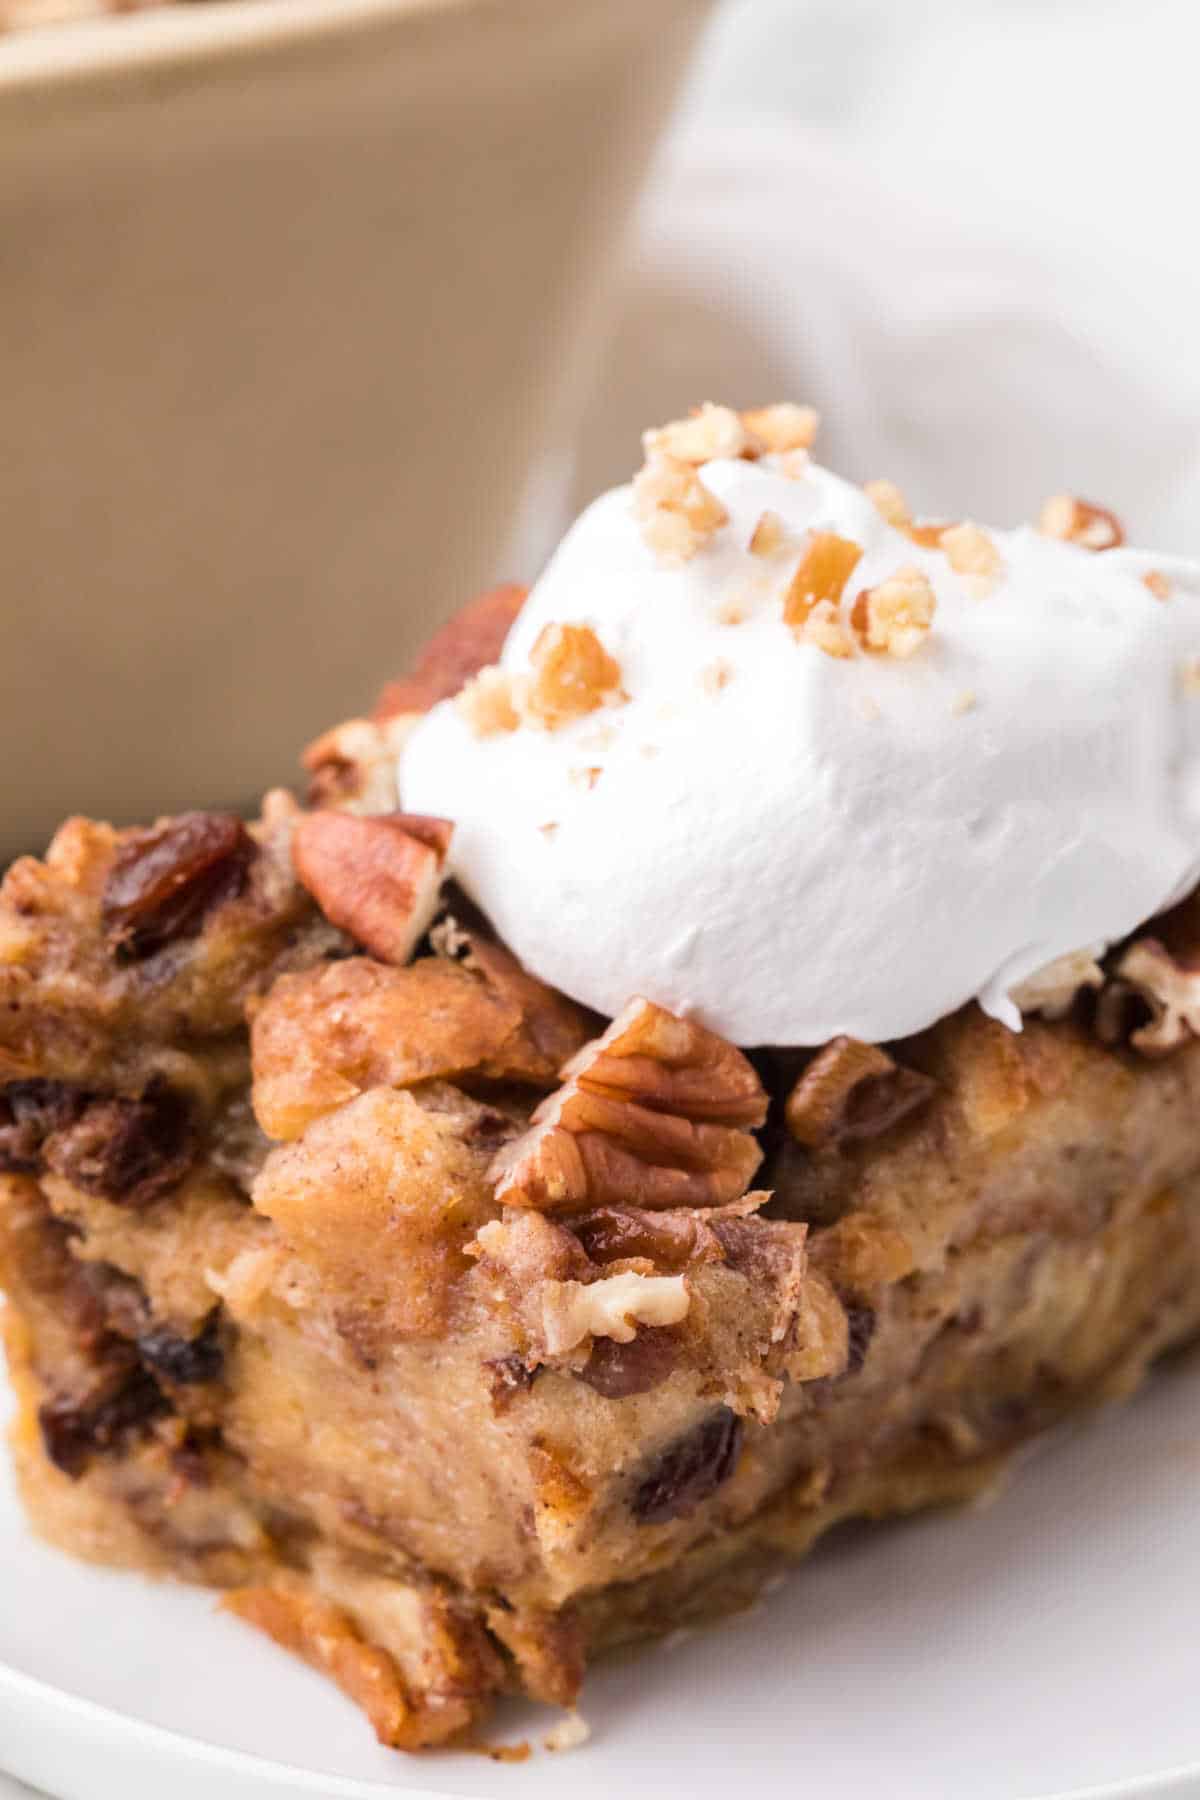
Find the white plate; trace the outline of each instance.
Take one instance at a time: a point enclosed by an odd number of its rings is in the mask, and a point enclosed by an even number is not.
[[[493,1800],[627,1800],[751,1800],[784,1792],[829,1800],[1028,1800],[1054,1795],[1200,1797],[1200,1644],[1196,1627],[1200,1568],[1200,1363],[1193,1359],[1161,1375],[1142,1398],[1048,1444],[992,1506],[861,1532],[823,1549],[753,1614],[676,1646],[609,1663],[589,1679],[584,1704],[593,1740],[567,1759],[539,1752],[525,1765],[497,1765],[467,1753],[411,1759],[379,1750],[361,1718],[326,1683],[214,1608],[211,1595],[79,1566],[35,1543],[22,1525],[6,1473],[0,1486],[0,1764],[68,1800],[259,1800],[260,1796],[480,1795]],[[509,1739],[545,1729],[548,1717],[515,1708],[501,1714],[497,1734]]]

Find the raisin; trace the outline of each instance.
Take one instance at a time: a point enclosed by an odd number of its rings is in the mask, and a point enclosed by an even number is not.
[[[85,1397],[61,1396],[42,1404],[37,1415],[47,1456],[62,1471],[74,1480],[83,1474],[94,1456],[119,1448],[130,1435],[142,1429],[171,1408],[152,1376],[142,1368],[135,1368],[122,1373]]]
[[[120,1204],[141,1208],[153,1203],[179,1184],[190,1168],[197,1148],[188,1102],[160,1082],[154,1082],[139,1100],[115,1098],[93,1100],[74,1123],[48,1137],[44,1149],[45,1165],[77,1187]]]
[[[643,1327],[629,1344],[606,1338],[596,1338],[587,1361],[579,1371],[577,1377],[606,1399],[621,1399],[654,1389],[668,1378],[678,1359],[679,1339],[670,1329],[658,1327]]]
[[[218,1313],[215,1309],[209,1316],[199,1334],[192,1338],[181,1337],[164,1327],[157,1327],[137,1337],[136,1346],[140,1359],[157,1375],[176,1385],[198,1385],[217,1381],[222,1373],[225,1355],[221,1339]]]
[[[634,1493],[631,1510],[638,1524],[661,1524],[686,1516],[707,1499],[730,1477],[736,1465],[743,1437],[742,1421],[727,1407],[719,1407],[695,1428],[663,1451]]]
[[[198,934],[209,911],[242,891],[256,847],[241,820],[234,814],[193,812],[182,814],[162,826],[133,834],[119,849],[106,883],[101,919],[111,947],[118,960],[132,961],[147,957],[171,942]]]
[[[844,1375],[856,1374],[862,1367],[875,1332],[876,1316],[873,1308],[866,1304],[844,1301],[844,1306],[848,1324],[848,1356]]]
[[[49,1079],[28,1079],[7,1084],[0,1095],[0,1170],[12,1173],[36,1173],[40,1171],[42,1146],[48,1133],[65,1127],[77,1119],[87,1101],[87,1093],[73,1084]]]

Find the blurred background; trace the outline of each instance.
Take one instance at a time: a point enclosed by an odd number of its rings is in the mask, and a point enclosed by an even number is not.
[[[1194,82],[1200,13],[1192,0],[223,0],[54,24],[51,16],[104,0],[0,0],[0,292],[0,551],[9,652],[0,667],[0,750],[10,771],[0,850],[29,848],[69,809],[128,819],[189,805],[250,803],[266,783],[292,779],[297,747],[331,721],[360,711],[433,626],[483,582],[534,575],[575,509],[637,466],[639,432],[702,399],[811,401],[825,417],[819,453],[846,474],[897,480],[919,509],[1014,523],[1064,487],[1115,507],[1136,542],[1200,553],[1200,248],[1196,247]]]
[[[639,425],[704,396],[791,395],[818,404],[826,421],[819,450],[834,466],[862,480],[884,474],[900,482],[918,507],[1016,523],[1062,487],[1108,500],[1139,542],[1200,553],[1200,255],[1194,194],[1198,164],[1193,83],[1200,38],[1200,7],[1188,0],[724,0],[710,28],[638,221],[619,309],[582,435],[573,501],[627,475]]]

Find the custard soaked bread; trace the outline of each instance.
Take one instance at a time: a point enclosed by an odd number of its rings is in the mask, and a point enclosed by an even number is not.
[[[634,652],[571,620],[515,676],[496,661],[523,596],[511,589],[470,609],[372,718],[339,727],[312,747],[308,806],[274,793],[255,822],[200,812],[128,832],[73,819],[40,861],[14,864],[0,894],[0,1263],[7,1353],[20,1404],[13,1441],[25,1501],[39,1530],[77,1554],[218,1585],[231,1609],[326,1671],[367,1713],[384,1743],[411,1749],[469,1732],[504,1691],[573,1705],[590,1655],[746,1603],[779,1559],[802,1552],[833,1523],[967,1496],[994,1479],[1012,1450],[1084,1403],[1131,1391],[1156,1355],[1200,1329],[1200,974],[1200,902],[1187,899],[1106,945],[1093,941],[1010,984],[1004,999],[1027,1014],[1019,1031],[972,1000],[876,1043],[838,1031],[817,1047],[737,1046],[710,1018],[634,991],[600,1014],[517,959],[488,918],[480,834],[459,820],[408,810],[405,745],[449,708],[478,744],[584,732],[573,797],[603,790],[608,730],[643,679]],[[927,656],[938,619],[910,574],[889,597],[833,596],[850,553],[812,552],[813,534],[779,564],[795,649],[837,671],[846,658]],[[686,569],[716,534],[694,464],[678,456],[658,470],[638,525]],[[771,409],[743,432],[804,434],[800,409]],[[802,445],[742,444],[737,459],[796,458]],[[879,526],[946,563],[909,520]],[[804,561],[824,592],[806,608],[795,598]]]

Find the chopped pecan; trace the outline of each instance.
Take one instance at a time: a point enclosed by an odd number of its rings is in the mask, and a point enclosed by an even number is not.
[[[297,825],[292,844],[292,860],[298,879],[312,895],[329,921],[347,932],[380,961],[405,964],[435,915],[453,826],[448,821],[400,813],[363,818],[329,809],[307,814]]]
[[[818,605],[828,601],[834,608],[840,603],[846,584],[862,556],[861,546],[832,532],[814,531],[809,535],[803,555],[784,597],[784,621],[793,628],[803,626]]]
[[[481,670],[467,682],[456,698],[456,707],[475,735],[480,738],[516,731],[521,722],[517,704],[517,691],[513,676],[507,671],[494,665]]]
[[[721,1205],[744,1193],[762,1155],[748,1128],[763,1124],[767,1097],[750,1062],[732,1045],[692,1021],[683,1020],[641,998],[633,1001],[605,1032],[562,1069],[566,1084],[536,1110],[530,1130],[498,1155],[492,1169],[498,1200],[548,1211],[570,1211],[622,1201],[650,1208]]]
[[[780,515],[769,509],[760,514],[748,544],[748,550],[753,555],[767,557],[775,554],[786,546],[789,540],[785,525]]]
[[[528,590],[517,584],[505,584],[485,592],[460,610],[429,641],[409,675],[385,685],[372,716],[380,724],[404,714],[423,713],[442,700],[454,697],[471,677],[498,660],[506,638],[525,601]]]
[[[689,1515],[716,1492],[735,1470],[743,1439],[743,1423],[729,1408],[722,1406],[657,1455],[632,1495],[630,1510],[636,1522],[642,1525],[663,1524]]]
[[[530,652],[531,674],[519,693],[519,711],[525,720],[552,731],[607,704],[615,704],[622,698],[620,665],[607,653],[594,631],[587,625],[552,623],[542,628]]]
[[[1121,957],[1098,1000],[1096,1026],[1102,1040],[1112,1043],[1124,1041],[1148,1057],[1165,1056],[1200,1034],[1200,966],[1176,956],[1159,940],[1147,938],[1132,945]]]
[[[1003,562],[994,541],[987,532],[972,522],[965,521],[942,529],[939,534],[938,543],[953,570],[973,584],[971,591],[980,596],[988,592],[1003,571]]]
[[[864,492],[882,519],[896,529],[907,531],[912,524],[912,515],[907,501],[901,489],[893,482],[881,479],[868,482],[864,487]]]
[[[105,885],[101,913],[102,926],[114,955],[123,960],[143,959],[173,941],[198,934],[208,913],[243,890],[256,847],[240,818],[230,813],[185,812],[153,829],[130,834],[119,846]]]
[[[827,655],[839,659],[851,658],[854,653],[854,640],[840,618],[836,604],[828,599],[815,603],[801,625],[795,628],[797,637],[803,642],[812,644]]]
[[[728,521],[727,509],[702,481],[694,468],[676,458],[657,453],[643,468],[634,480],[634,511],[641,524],[643,539],[663,564],[676,565],[691,559]]]
[[[806,1068],[788,1098],[785,1109],[786,1122],[793,1137],[810,1149],[822,1149],[880,1136],[931,1098],[935,1085],[930,1077],[897,1064],[884,1050],[843,1035],[830,1041]]]
[[[546,1346],[553,1357],[572,1350],[590,1336],[609,1338],[626,1345],[635,1339],[640,1325],[658,1327],[674,1325],[685,1319],[691,1303],[684,1276],[646,1276],[630,1270],[586,1283],[547,1281],[542,1288],[542,1322]]]
[[[75,1120],[49,1135],[43,1146],[44,1165],[76,1187],[122,1205],[139,1208],[153,1204],[177,1187],[192,1167],[197,1151],[194,1123],[188,1101],[159,1082],[152,1083],[140,1099],[98,1098],[90,1100]]]
[[[741,413],[742,424],[761,444],[767,453],[784,454],[811,449],[819,428],[820,416],[812,406],[784,402],[746,410]]]
[[[851,627],[865,650],[903,659],[910,657],[922,646],[930,631],[936,609],[936,595],[925,574],[914,565],[906,565],[880,583],[859,593],[850,612]]]
[[[1107,509],[1064,493],[1047,499],[1041,510],[1037,529],[1041,535],[1071,542],[1088,549],[1099,551],[1117,547],[1125,542],[1124,530],[1114,514]]]
[[[643,449],[648,462],[658,456],[665,456],[682,463],[698,466],[717,458],[755,458],[766,448],[764,440],[750,427],[746,415],[740,415],[730,407],[706,402],[687,417],[643,433]]]

